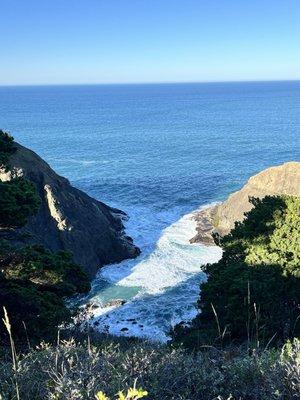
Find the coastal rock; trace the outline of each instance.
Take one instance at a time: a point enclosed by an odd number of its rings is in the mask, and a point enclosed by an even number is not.
[[[235,221],[242,221],[244,218],[244,214],[252,208],[252,204],[249,201],[249,197],[263,198],[267,195],[291,195],[300,196],[300,162],[289,162],[278,166],[269,168],[251,177],[244,187],[240,190],[230,195],[226,201],[216,206],[199,211],[195,216],[197,223],[197,235],[191,239],[191,243],[199,242],[206,244],[213,244],[212,233],[215,232],[222,236],[227,235],[234,226]]]
[[[210,245],[214,245],[214,241],[212,235],[214,229],[213,224],[213,217],[217,206],[212,207],[208,207],[199,211],[194,214],[194,218],[197,223],[197,233],[190,241],[190,243],[201,243],[208,246]]]
[[[123,305],[127,302],[126,301],[122,299],[113,299],[115,300],[111,300],[104,304],[104,308],[105,307],[122,306]]]
[[[38,213],[30,218],[26,226],[10,235],[14,237],[14,243],[19,245],[38,243],[53,251],[64,250],[72,252],[74,261],[80,265],[90,277],[94,277],[99,267],[111,263],[119,262],[127,258],[135,258],[139,253],[139,249],[133,244],[132,239],[125,235],[124,228],[122,220],[127,217],[125,213],[119,210],[112,208],[97,200],[92,198],[80,190],[73,187],[68,180],[56,174],[46,162],[35,153],[16,142],[17,151],[10,158],[10,164],[11,172],[0,171],[0,181],[10,180],[12,176],[23,176],[35,184],[41,200],[41,205]]]

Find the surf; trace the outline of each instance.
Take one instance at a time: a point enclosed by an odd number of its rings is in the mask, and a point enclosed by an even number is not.
[[[216,246],[205,246],[197,244],[190,244],[189,240],[196,234],[196,222],[194,218],[194,212],[189,213],[162,229],[163,225],[173,217],[166,210],[152,217],[145,226],[144,222],[147,218],[147,212],[144,208],[144,216],[140,209],[140,220],[131,218],[127,223],[126,229],[133,237],[135,241],[142,249],[141,255],[136,260],[126,260],[118,264],[109,265],[101,269],[93,283],[91,291],[83,303],[93,303],[93,317],[89,322],[94,329],[116,335],[133,336],[163,342],[168,340],[170,331],[174,325],[180,322],[189,322],[197,313],[196,303],[199,296],[199,284],[207,278],[201,268],[204,264],[217,261],[221,258],[222,250]]]

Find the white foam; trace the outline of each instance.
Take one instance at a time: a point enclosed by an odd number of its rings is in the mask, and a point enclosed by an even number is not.
[[[201,269],[201,265],[219,260],[223,251],[216,246],[209,247],[188,242],[195,234],[196,223],[191,212],[161,231],[161,228],[167,221],[172,219],[172,215],[164,212],[156,215],[155,221],[145,224],[146,210],[139,210],[140,220],[140,225],[128,222],[127,229],[142,249],[142,254],[136,260],[128,260],[118,264],[107,266],[101,270],[94,282],[89,300],[101,306],[95,311],[95,317],[90,323],[97,321],[96,329],[105,330],[113,334],[131,336],[146,337],[153,340],[165,341],[172,326],[181,321],[190,321],[196,314],[195,304],[199,295],[199,283],[206,278]],[[120,298],[128,300],[126,304],[120,307],[104,307],[105,301]],[[131,221],[137,221],[136,217],[132,217]]]

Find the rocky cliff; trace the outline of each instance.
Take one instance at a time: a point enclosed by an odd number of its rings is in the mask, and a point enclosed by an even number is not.
[[[139,249],[133,245],[132,239],[125,235],[122,220],[126,219],[126,214],[119,210],[110,207],[92,198],[83,192],[71,186],[68,180],[56,174],[45,161],[32,151],[16,143],[17,151],[9,158],[10,172],[0,171],[0,181],[10,180],[12,176],[24,176],[35,184],[41,200],[41,204],[38,214],[30,218],[26,226],[19,230],[7,233],[12,241],[18,244],[40,243],[53,251],[64,250],[72,252],[74,261],[82,266],[90,277],[94,277],[98,268],[105,264],[118,262],[126,258],[133,258],[139,254]]]
[[[201,242],[205,244],[214,243],[211,235],[214,230],[222,236],[230,232],[234,225],[235,221],[241,221],[244,217],[244,213],[250,210],[252,206],[249,201],[249,197],[263,198],[267,195],[281,195],[285,194],[290,195],[300,196],[300,162],[289,162],[279,166],[269,168],[250,178],[243,188],[229,196],[227,200],[219,205],[202,210],[195,215],[198,224],[197,231],[197,235],[190,242]]]

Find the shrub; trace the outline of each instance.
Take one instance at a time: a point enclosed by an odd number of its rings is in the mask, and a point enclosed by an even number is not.
[[[78,265],[74,264],[69,253],[61,252],[53,253],[41,246],[29,246],[22,248],[13,248],[6,242],[2,241],[0,263],[0,304],[6,307],[11,317],[12,324],[17,337],[24,337],[24,321],[33,338],[47,338],[56,333],[58,324],[68,321],[71,315],[63,301],[64,297],[88,291],[91,287],[88,278]],[[1,326],[0,333],[4,333]]]
[[[6,280],[0,272],[0,304],[5,306],[11,318],[11,323],[17,339],[24,339],[25,342],[27,333],[33,342],[43,339],[52,339],[57,331],[57,326],[63,321],[68,321],[72,315],[65,305],[63,299],[54,293],[42,290],[35,285],[28,281]],[[0,327],[0,337],[6,339],[6,333],[3,326]],[[0,315],[3,316],[1,310]]]
[[[38,195],[34,184],[23,178],[15,178],[10,181],[0,182],[0,228],[18,228],[24,226],[27,222],[28,217],[34,215],[38,210],[40,203],[40,199]]]
[[[267,196],[263,200],[251,199],[255,207],[246,214],[245,220],[236,224],[230,234],[221,239],[220,243],[224,250],[222,258],[219,262],[207,265],[204,269],[208,276],[207,282],[202,284],[199,305],[201,313],[193,323],[190,329],[176,328],[174,335],[176,340],[183,341],[192,346],[198,343],[221,341],[227,338],[240,341],[246,340],[267,343],[270,339],[274,342],[281,342],[287,338],[300,335],[300,320],[299,316],[300,290],[300,198],[291,196],[277,197]]]
[[[8,168],[8,163],[10,155],[12,155],[16,150],[16,148],[14,144],[14,140],[12,136],[5,132],[1,130],[0,131],[0,168],[4,168],[6,171]]]
[[[50,251],[39,245],[28,246],[21,248],[13,248],[6,244],[2,242],[2,249],[6,246],[6,250],[2,250],[0,261],[0,266],[5,277],[9,279],[29,281],[42,289],[51,291],[61,296],[69,296],[74,294],[87,292],[90,288],[90,284],[87,275],[82,271],[81,267],[76,264],[72,261],[72,256],[69,252],[60,251],[55,253]]]

